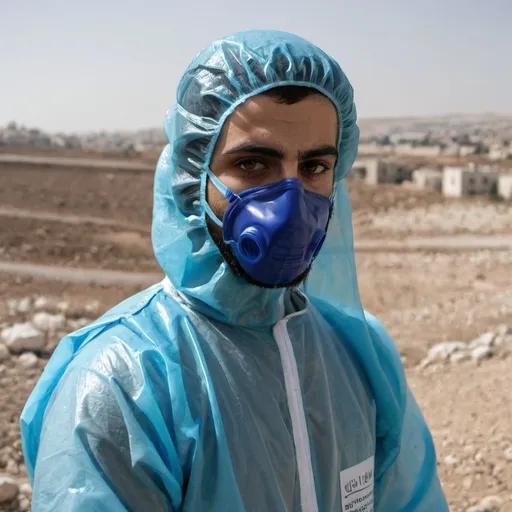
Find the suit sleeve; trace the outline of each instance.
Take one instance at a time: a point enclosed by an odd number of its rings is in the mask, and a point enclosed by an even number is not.
[[[387,512],[391,510],[406,512],[429,512],[433,511],[444,512],[449,510],[437,473],[437,465],[435,449],[430,432],[412,393],[408,388],[403,422],[399,455],[391,466],[381,478],[378,503],[376,503],[376,512]]]
[[[389,407],[392,414],[386,414],[387,433],[392,432],[393,441],[387,444],[385,438],[381,441],[387,452],[381,459],[385,462],[384,471],[377,470],[379,477],[376,483],[376,499],[375,508],[376,512],[398,511],[403,512],[444,512],[449,510],[437,473],[437,457],[431,434],[419,407],[407,383],[400,355],[392,338],[379,320],[366,312],[366,318],[378,357],[381,372],[387,376],[382,381],[392,383],[389,387],[395,399],[381,402],[381,407]]]
[[[32,509],[36,512],[77,511],[173,511],[179,509],[182,498],[182,475],[179,465],[179,458],[168,434],[149,417],[158,417],[158,404],[148,380],[148,372],[135,354],[121,345],[105,348],[92,361],[80,353],[66,371],[53,394],[45,414],[34,473]],[[156,361],[146,366],[154,369]]]

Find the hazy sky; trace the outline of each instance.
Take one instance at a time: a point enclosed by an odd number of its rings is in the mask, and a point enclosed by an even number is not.
[[[359,115],[363,117],[442,114],[451,112],[472,113],[487,112],[512,113],[512,0],[259,0],[252,2],[236,0],[0,0],[0,126],[11,120],[52,131],[63,130],[133,129],[160,126],[166,109],[172,105],[178,80],[188,63],[202,47],[217,38],[235,31],[253,28],[270,28],[292,31],[312,41],[337,58],[354,86]]]

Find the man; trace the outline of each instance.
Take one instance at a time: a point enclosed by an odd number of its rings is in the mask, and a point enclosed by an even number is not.
[[[197,56],[180,81],[175,108],[169,112],[164,125],[169,144],[163,151],[156,172],[152,244],[166,279],[113,309],[96,322],[62,340],[21,415],[27,470],[33,483],[33,510],[234,511],[308,512],[357,511],[444,511],[448,509],[437,479],[435,452],[429,431],[407,386],[397,350],[380,323],[362,311],[357,288],[349,204],[343,182],[357,153],[358,133],[352,88],[337,63],[310,43],[286,33],[251,31],[217,41]]]

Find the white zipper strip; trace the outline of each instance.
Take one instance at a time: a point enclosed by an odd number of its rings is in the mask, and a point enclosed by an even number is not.
[[[311,460],[311,452],[302,396],[296,360],[287,329],[287,323],[289,319],[302,314],[304,310],[288,316],[277,323],[274,327],[273,332],[279,349],[288,401],[298,468],[301,504],[302,512],[318,512],[318,505],[314,478]]]

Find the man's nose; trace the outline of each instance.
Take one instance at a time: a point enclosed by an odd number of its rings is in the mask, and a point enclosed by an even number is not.
[[[282,167],[282,179],[293,178],[301,179],[301,176],[299,170],[299,162],[296,160],[284,160]]]

